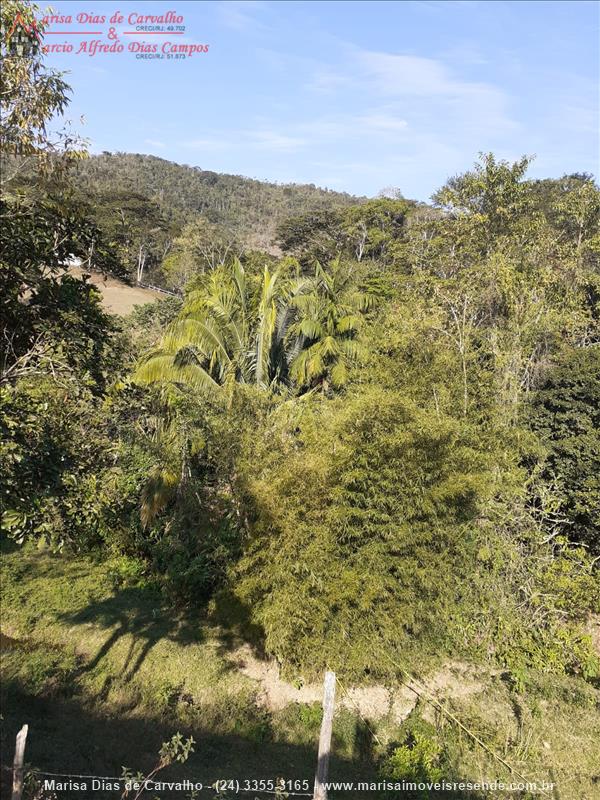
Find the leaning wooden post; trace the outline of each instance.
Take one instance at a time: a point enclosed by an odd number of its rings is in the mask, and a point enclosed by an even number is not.
[[[23,789],[23,781],[24,777],[23,770],[25,748],[28,729],[28,725],[24,724],[16,737],[16,746],[13,764],[13,775],[12,800],[21,800]]]
[[[326,671],[324,682],[323,707],[323,716],[320,734],[317,767],[314,788],[313,800],[327,800],[327,791],[326,784],[328,777],[329,759],[331,743],[335,696],[336,677],[334,672]]]

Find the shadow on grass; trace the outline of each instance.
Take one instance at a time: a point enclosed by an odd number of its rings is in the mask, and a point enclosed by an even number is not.
[[[135,772],[147,773],[155,766],[161,744],[178,731],[195,739],[195,751],[184,765],[172,765],[159,774],[162,780],[188,780],[210,786],[215,780],[236,779],[240,781],[282,778],[307,783],[299,790],[311,792],[317,760],[316,746],[300,745],[276,740],[271,724],[262,724],[252,732],[219,734],[203,728],[201,714],[194,724],[173,717],[147,718],[126,711],[121,714],[114,709],[104,714],[101,704],[92,705],[77,697],[43,697],[26,693],[18,681],[8,681],[3,686],[2,762],[10,765],[16,733],[24,722],[30,724],[25,763],[38,770],[49,772],[120,777],[123,765]],[[329,774],[335,780],[374,780],[373,765],[357,764],[333,754]],[[87,793],[75,792],[58,792],[60,798],[90,796],[119,798],[117,791]],[[160,797],[189,798],[189,793],[160,793]],[[9,796],[8,774],[3,774],[3,796]],[[208,797],[213,793],[202,792],[201,796]],[[252,799],[253,794],[241,795]]]
[[[240,733],[219,734],[204,729],[201,724],[187,724],[175,718],[141,717],[137,715],[120,714],[113,709],[109,713],[78,698],[44,697],[26,693],[18,681],[8,681],[3,684],[2,764],[11,764],[16,733],[25,722],[29,725],[26,753],[26,767],[40,772],[121,778],[123,766],[136,773],[148,774],[156,765],[161,744],[177,732],[195,739],[194,751],[184,765],[173,764],[156,775],[156,780],[201,782],[205,788],[196,797],[212,797],[216,794],[209,787],[218,780],[259,781],[279,778],[297,782],[296,791],[311,793],[317,764],[317,740],[311,746],[277,741],[272,728],[262,725],[259,736]],[[359,757],[344,758],[335,753],[335,745],[329,761],[329,782],[353,782],[355,789],[330,789],[329,798],[380,798],[387,800],[441,800],[445,798],[483,800],[484,795],[474,792],[399,791],[380,785],[383,780],[372,758],[363,752]],[[86,797],[114,799],[120,797],[121,791],[99,789],[92,792],[88,778],[88,791],[59,791],[54,795],[62,800]],[[152,791],[144,796],[187,799],[193,796],[189,791]],[[2,770],[1,797],[10,797],[10,770]],[[268,798],[273,795],[250,792],[239,796]],[[359,781],[370,785],[369,789],[357,789]],[[26,795],[23,800],[31,800],[34,794]]]
[[[311,792],[316,768],[319,719],[311,719],[293,735],[277,716],[255,706],[251,696],[230,705],[225,698],[188,704],[183,694],[174,705],[143,709],[124,691],[116,704],[89,695],[77,680],[78,668],[66,666],[55,669],[48,662],[52,655],[46,646],[27,643],[5,636],[3,642],[2,719],[2,764],[11,764],[16,733],[25,722],[30,726],[25,761],[30,767],[43,772],[120,777],[124,767],[147,775],[156,765],[161,744],[178,732],[196,739],[195,751],[184,765],[171,765],[158,776],[165,781],[188,780],[208,787],[218,780],[258,781],[279,778],[299,782],[296,790]],[[329,791],[329,798],[363,798],[439,800],[449,797],[484,800],[478,793],[395,792],[393,788],[382,787],[371,728],[344,710],[334,733],[328,780],[368,784],[373,788]],[[120,791],[58,791],[57,798],[119,798]],[[149,796],[190,800],[190,792],[160,792]],[[10,770],[2,770],[2,797],[10,797]],[[269,796],[258,792],[240,795],[248,798]],[[212,797],[215,793],[207,789],[197,797]],[[353,725],[354,736],[347,735]]]
[[[183,645],[202,642],[204,637],[201,628],[182,613],[165,613],[161,606],[161,596],[151,589],[127,588],[119,590],[114,596],[91,603],[83,609],[73,614],[63,614],[58,618],[63,622],[76,625],[91,623],[112,631],[93,658],[81,668],[82,673],[94,670],[122,637],[130,635],[131,640],[123,667],[124,680],[129,681],[135,676],[153,647],[160,641],[165,639]]]
[[[265,634],[261,626],[252,621],[251,612],[248,606],[242,603],[234,594],[227,590],[220,590],[213,599],[213,610],[210,617],[210,622],[218,626],[220,647],[219,654],[223,656],[234,651],[242,642],[249,645],[257,658],[265,660],[267,657],[264,646]]]
[[[123,666],[124,680],[129,681],[136,675],[152,648],[162,640],[167,640],[183,645],[203,643],[206,638],[202,623],[211,625],[211,632],[218,640],[218,654],[224,657],[233,652],[241,643],[249,644],[256,657],[263,660],[267,659],[264,647],[264,630],[251,620],[250,610],[231,593],[224,591],[218,593],[213,602],[213,610],[209,617],[203,608],[190,608],[182,610],[164,609],[164,599],[156,590],[143,588],[123,588],[109,598],[91,602],[83,609],[73,613],[58,615],[59,620],[70,625],[84,625],[89,622],[111,632],[93,657],[81,667],[81,672],[92,672],[123,637],[130,636],[131,640]],[[235,664],[225,658],[224,664],[235,670]]]
[[[91,585],[87,605],[81,607],[81,593],[69,602],[76,607],[71,610],[59,612],[52,607],[54,587],[60,600],[60,585],[78,584],[82,567],[76,559],[72,561],[46,552],[27,551],[26,557],[11,564],[11,580],[15,583],[52,579],[53,587],[42,589],[50,598],[50,603],[34,606],[39,613],[28,620],[28,624],[37,624],[38,618],[47,616],[70,626],[90,624],[106,631],[106,638],[95,654],[81,668],[81,672],[93,672],[124,637],[131,637],[124,659],[122,671],[127,681],[134,678],[152,650],[162,639],[183,645],[205,642],[207,628],[218,643],[218,655],[223,656],[225,668],[235,669],[235,663],[227,658],[242,644],[248,644],[257,658],[263,660],[267,658],[264,647],[265,634],[262,628],[252,620],[251,609],[230,591],[222,588],[212,596],[209,614],[206,602],[184,608],[172,606],[166,608],[164,595],[155,587],[122,587],[106,598],[105,586]],[[83,594],[89,590],[84,577],[94,571],[84,562]],[[97,599],[92,595],[99,590],[103,596]],[[9,553],[18,549],[5,546]]]

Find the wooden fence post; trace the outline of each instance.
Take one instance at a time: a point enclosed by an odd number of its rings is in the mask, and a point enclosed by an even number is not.
[[[320,734],[317,767],[314,788],[313,800],[327,800],[327,789],[325,785],[328,778],[329,759],[331,743],[335,696],[336,677],[334,672],[326,671],[324,682],[323,707],[323,716]]]
[[[28,729],[28,725],[24,724],[16,737],[16,745],[13,766],[13,775],[12,800],[21,800],[23,789],[23,781],[24,777],[23,770],[25,748]]]

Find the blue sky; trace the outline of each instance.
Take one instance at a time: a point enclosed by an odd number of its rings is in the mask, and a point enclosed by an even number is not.
[[[72,2],[53,3],[54,14],[160,14],[172,10],[185,17],[186,35],[172,38],[179,43],[207,43],[210,52],[182,60],[140,60],[130,53],[96,55],[48,54],[50,64],[67,70],[74,93],[68,116],[75,120],[84,116],[83,134],[91,140],[91,149],[148,153],[206,169],[283,182],[306,182],[370,196],[387,186],[398,186],[405,196],[425,200],[453,174],[469,169],[480,150],[513,160],[524,153],[537,155],[530,174],[542,178],[581,170],[598,174],[599,155],[598,40],[599,6],[594,2],[468,2],[424,0],[420,2],[260,2],[252,0],[241,2]],[[119,26],[120,41],[164,42],[169,36],[122,36],[132,26]],[[77,44],[84,37],[52,35],[45,42]],[[82,29],[76,22],[49,30]]]

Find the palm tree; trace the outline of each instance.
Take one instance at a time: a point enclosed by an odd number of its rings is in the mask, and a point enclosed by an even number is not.
[[[254,385],[263,389],[280,389],[292,382],[302,391],[320,386],[324,390],[342,387],[346,383],[349,365],[361,357],[363,350],[358,340],[364,312],[370,307],[372,298],[355,288],[351,267],[341,264],[338,258],[325,269],[318,264],[313,278],[290,279],[279,270],[272,272],[266,266],[259,281],[249,280],[240,261],[236,259],[202,277],[200,284],[188,293],[181,312],[158,347],[149,353],[137,369],[134,377],[138,383],[173,383],[211,393],[232,382]]]
[[[297,318],[290,327],[288,336],[297,340],[297,354],[291,363],[291,376],[299,387],[315,387],[320,385],[324,392],[328,390],[330,384],[335,388],[341,388],[347,381],[349,366],[363,356],[363,349],[357,338],[363,323],[363,313],[372,305],[372,297],[356,289],[353,281],[352,268],[335,259],[326,270],[318,264],[309,290],[294,297],[291,302],[297,311]]]
[[[290,300],[302,290],[303,281],[290,282],[277,270],[272,273],[265,267],[258,286],[249,281],[240,260],[236,259],[229,264],[219,267],[203,278],[202,283],[187,295],[182,311],[158,347],[149,354],[136,370],[135,379],[140,383],[171,382],[214,393],[230,381],[268,388],[286,381],[288,368],[286,335],[290,322]]]
[[[204,441],[200,433],[187,424],[184,418],[172,411],[166,398],[161,415],[152,415],[146,419],[149,430],[145,443],[154,457],[154,462],[149,471],[142,489],[140,505],[140,516],[143,527],[147,528],[167,505],[183,492],[191,475],[190,461],[204,447]]]
[[[287,279],[277,270],[272,273],[265,267],[258,285],[250,286],[242,264],[237,260],[228,265],[223,265],[202,278],[201,284],[188,293],[182,310],[162,341],[137,368],[134,378],[140,384],[160,384],[165,390],[161,395],[165,415],[152,418],[150,444],[157,457],[142,491],[141,517],[144,527],[148,526],[164,508],[180,494],[189,476],[190,459],[202,445],[201,438],[175,412],[169,387],[175,384],[216,394],[229,382],[252,384],[263,389],[281,389],[293,380],[300,389],[319,386],[326,392],[330,383],[337,388],[345,383],[348,365],[362,355],[362,348],[356,339],[361,326],[362,312],[370,306],[370,297],[352,288],[352,273],[335,262],[326,270],[318,266],[313,279]]]

